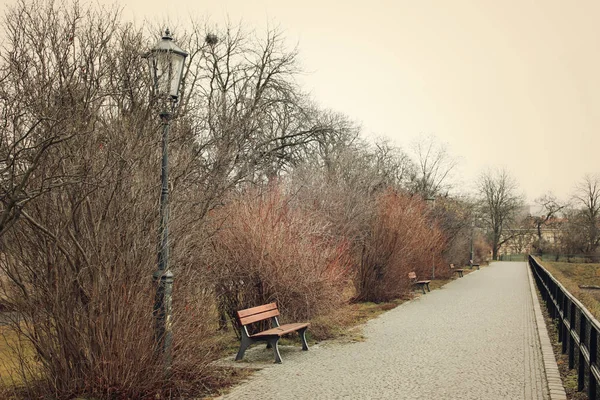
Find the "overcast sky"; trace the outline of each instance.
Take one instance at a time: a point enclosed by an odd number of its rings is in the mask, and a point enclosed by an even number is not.
[[[405,148],[419,136],[433,135],[449,145],[451,153],[460,159],[460,179],[465,188],[472,188],[472,181],[486,167],[505,166],[516,178],[530,201],[549,190],[565,198],[585,173],[600,172],[597,156],[600,150],[600,0],[559,1],[495,0],[344,1],[318,0],[287,1],[247,0],[191,1],[126,0],[118,2],[124,7],[124,17],[138,22],[163,20],[166,13],[170,19],[183,23],[192,16],[221,24],[228,18],[235,22],[241,20],[248,29],[264,30],[268,26],[279,26],[292,44],[298,44],[303,68],[308,72],[302,79],[304,87],[321,106],[342,112],[361,123],[367,135],[388,137]]]

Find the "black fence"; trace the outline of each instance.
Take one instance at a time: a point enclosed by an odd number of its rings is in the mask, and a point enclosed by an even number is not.
[[[541,295],[547,306],[550,315],[557,323],[559,341],[562,345],[562,354],[568,354],[569,369],[576,368],[578,373],[578,391],[586,390],[589,399],[597,399],[598,385],[600,378],[600,370],[597,362],[599,358],[598,345],[598,333],[600,329],[600,324],[582,304],[557,281],[549,272],[540,265],[536,259],[530,256],[529,263]]]
[[[499,255],[499,261],[522,261],[520,262],[527,261],[527,259],[528,255],[526,254],[503,254]]]

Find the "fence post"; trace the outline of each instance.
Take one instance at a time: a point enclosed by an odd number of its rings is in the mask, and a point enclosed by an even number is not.
[[[589,349],[590,355],[590,364],[588,372],[588,399],[596,399],[596,386],[597,384],[596,379],[592,371],[592,366],[596,364],[597,354],[597,332],[594,326],[591,324],[590,341],[590,345]]]
[[[573,369],[574,367],[574,358],[575,346],[574,339],[572,335],[572,332],[570,332],[568,341],[569,343],[569,358],[569,369]],[[575,329],[576,317],[575,319],[576,308],[575,304],[571,302],[570,324],[570,329],[573,330]]]
[[[582,348],[585,342],[586,319],[582,312],[580,316],[579,333],[579,338],[580,340],[578,352],[579,359],[578,366],[578,391],[582,391],[584,389],[586,368],[585,367],[585,361],[583,353]]]
[[[570,307],[568,306],[568,302],[567,297],[563,295],[563,318],[561,322],[560,330],[562,339],[561,340],[561,353],[564,354],[567,352],[567,348],[568,336],[566,320],[570,317]],[[569,310],[569,314],[567,314],[567,310]]]

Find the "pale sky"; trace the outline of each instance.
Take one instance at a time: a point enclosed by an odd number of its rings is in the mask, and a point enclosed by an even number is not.
[[[570,194],[576,181],[586,173],[600,172],[596,156],[600,149],[600,6],[599,0],[558,1],[506,0],[445,0],[349,1],[313,0],[295,1],[245,0],[191,1],[126,0],[117,2],[124,7],[124,17],[142,24],[145,20],[162,21],[165,15],[183,24],[191,16],[222,25],[227,18],[234,22],[242,20],[247,29],[263,30],[268,26],[281,28],[292,45],[298,44],[302,66],[308,72],[302,79],[303,86],[322,107],[342,112],[361,123],[367,135],[388,137],[405,148],[418,137],[432,134],[449,145],[450,152],[461,160],[459,177],[465,189],[471,189],[473,179],[486,167],[505,166],[516,178],[530,201],[550,189],[562,198]]]

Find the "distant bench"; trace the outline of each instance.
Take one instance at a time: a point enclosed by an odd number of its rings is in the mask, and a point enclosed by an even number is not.
[[[473,262],[473,260],[469,260],[469,265],[471,270],[474,267],[478,268],[476,269],[478,270],[480,269],[480,265]]]
[[[464,270],[459,268],[455,268],[454,264],[450,264],[450,268],[453,272],[458,274],[459,277],[463,277],[464,271]]]
[[[429,283],[432,281],[428,280],[417,280],[417,277],[415,271],[408,273],[408,277],[412,284],[412,285],[419,286],[424,294],[426,293],[424,288],[427,288],[427,291],[430,292]]]
[[[280,325],[277,317],[280,315],[276,302],[238,311],[237,314],[241,327],[241,344],[235,360],[237,361],[242,360],[246,349],[252,344],[258,342],[267,342],[267,348],[273,348],[275,359],[275,363],[280,363],[282,362],[278,347],[278,342],[281,336],[294,332],[298,332],[302,342],[302,350],[307,351],[308,347],[306,340],[305,333],[309,323],[295,323]],[[248,326],[254,323],[271,319],[271,329],[266,330],[250,335],[248,331]]]

